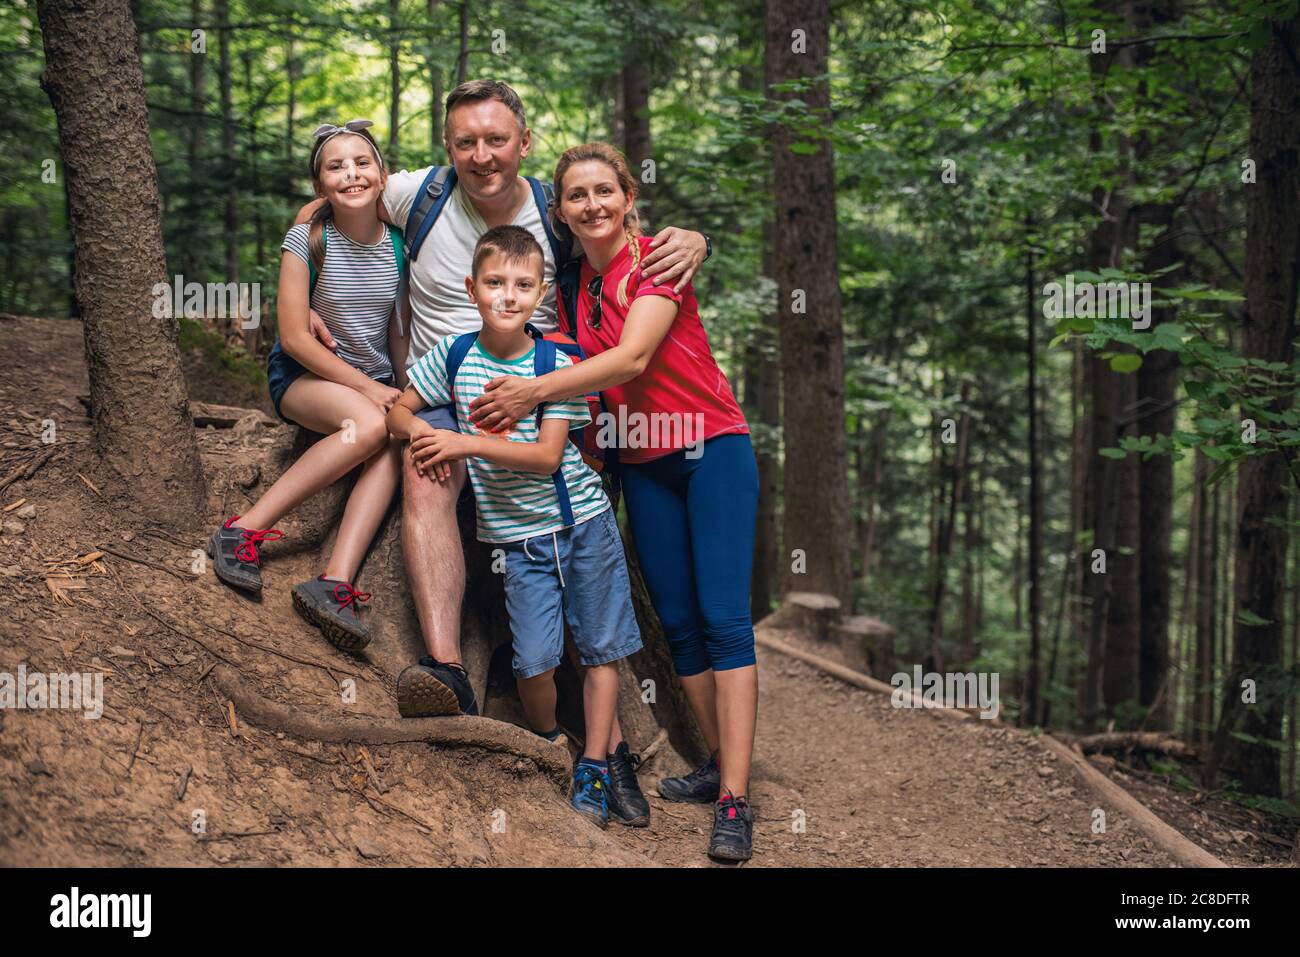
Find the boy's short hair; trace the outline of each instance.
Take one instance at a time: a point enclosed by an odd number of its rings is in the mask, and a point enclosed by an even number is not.
[[[477,280],[481,264],[489,255],[498,254],[504,257],[507,262],[523,262],[536,255],[539,265],[539,278],[544,278],[545,262],[543,250],[531,232],[521,227],[513,225],[504,225],[490,229],[480,237],[475,247],[472,262],[472,278]]]

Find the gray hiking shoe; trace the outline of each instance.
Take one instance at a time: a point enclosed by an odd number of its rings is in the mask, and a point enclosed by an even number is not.
[[[261,558],[258,547],[261,542],[275,540],[283,537],[283,533],[276,529],[263,530],[247,529],[232,525],[240,517],[236,515],[229,519],[211,535],[208,544],[208,555],[212,559],[214,572],[220,580],[237,589],[253,593],[260,593],[262,586],[260,571]]]
[[[368,630],[360,621],[359,606],[371,598],[371,594],[358,592],[351,583],[326,579],[322,576],[293,586],[292,593],[294,607],[307,621],[316,626],[333,645],[342,650],[352,652],[359,651],[369,644],[371,638]]]

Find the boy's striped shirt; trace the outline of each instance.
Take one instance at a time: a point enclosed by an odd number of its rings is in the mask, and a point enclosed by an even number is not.
[[[480,542],[508,543],[559,530],[564,527],[554,484],[551,475],[513,470],[474,456],[466,460],[477,504],[477,532]],[[485,383],[502,375],[533,378],[534,350],[516,360],[504,361],[491,355],[476,340],[456,373],[455,401],[458,426],[468,434],[486,435],[501,441],[536,442],[539,433],[536,413],[529,413],[507,433],[484,433],[469,421],[470,403],[484,392]],[[566,441],[561,468],[568,488],[575,524],[580,524],[611,507],[599,477],[584,461],[575,445]],[[410,383],[431,407],[453,402],[447,382],[447,354],[456,336],[447,336],[409,368]],[[585,399],[579,398],[545,404],[543,418],[569,419],[572,428],[591,422]],[[562,352],[556,358],[556,369],[572,364]]]

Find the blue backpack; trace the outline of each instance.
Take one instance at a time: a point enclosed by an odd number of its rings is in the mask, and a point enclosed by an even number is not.
[[[457,175],[453,166],[433,166],[425,177],[409,215],[404,233],[405,257],[407,262],[415,262],[421,247],[439,217],[457,182]],[[550,214],[555,204],[554,190],[551,185],[532,177],[525,177],[530,186],[556,266],[557,300],[564,305],[566,314],[572,324],[576,311],[581,261],[571,255],[552,228]]]
[[[528,324],[524,327],[535,341],[534,360],[534,376],[539,377],[555,370],[557,352],[563,351],[576,361],[580,356],[580,347],[546,338],[535,326]],[[456,375],[468,352],[477,340],[477,333],[459,335],[453,342],[446,358],[446,372],[449,392],[455,409],[455,381]],[[564,525],[573,526],[574,520],[569,493],[563,475],[563,462],[552,474],[552,480],[555,487]],[[578,426],[570,431],[570,440],[582,448],[581,438],[574,440],[574,433],[581,435],[586,427]],[[540,431],[545,402],[536,408],[537,427]]]

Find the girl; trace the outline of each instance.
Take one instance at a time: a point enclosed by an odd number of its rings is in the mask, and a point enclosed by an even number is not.
[[[400,235],[378,219],[377,207],[387,176],[367,120],[355,120],[342,127],[324,124],[316,130],[309,168],[315,193],[326,200],[307,223],[291,227],[284,241],[278,296],[280,339],[268,358],[268,386],[279,416],[322,435],[245,514],[232,516],[212,534],[208,547],[217,577],[231,586],[254,594],[261,591],[259,543],[284,537],[273,524],[298,504],[361,465],[362,471],[349,497],[334,547],[321,576],[293,587],[293,605],[337,647],[356,652],[371,640],[360,618],[360,606],[371,597],[351,584],[365,552],[385,513],[400,478],[400,446],[388,436],[384,418],[405,385],[405,342],[396,306],[403,269]],[[320,315],[339,346],[334,353],[308,333],[309,307]]]
[[[600,390],[614,419],[631,427],[618,452],[628,514],[642,571],[671,648],[674,664],[703,735],[714,753],[706,764],[687,776],[660,781],[659,794],[672,801],[717,802],[709,855],[726,860],[746,860],[752,854],[752,816],[747,797],[757,704],[757,678],[749,592],[758,492],[756,464],[745,420],[726,379],[711,353],[690,283],[679,294],[642,276],[640,266],[652,240],[639,234],[635,205],[636,186],[619,151],[597,142],[566,151],[555,172],[555,218],[579,240],[584,251],[576,319],[567,325],[590,358],[540,378],[496,378],[474,403],[474,420],[485,428],[499,429],[530,413],[537,404]],[[667,420],[681,427],[661,429]]]

